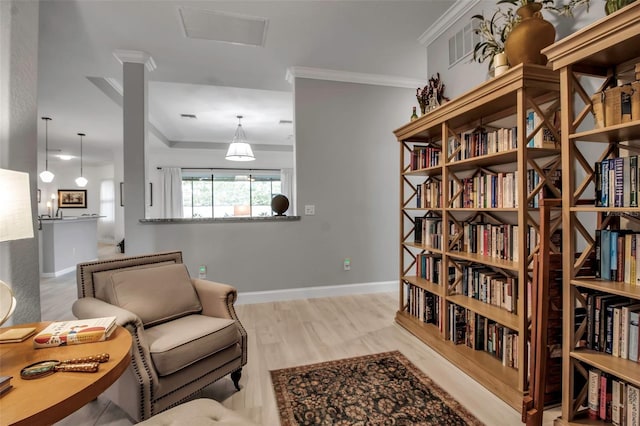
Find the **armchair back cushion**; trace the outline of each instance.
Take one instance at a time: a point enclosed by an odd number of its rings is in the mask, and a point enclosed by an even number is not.
[[[187,270],[185,264],[170,264],[151,268],[127,270],[113,273],[110,278],[110,283],[106,287],[106,301],[136,314],[142,321],[146,328],[188,315],[201,312],[202,307]]]

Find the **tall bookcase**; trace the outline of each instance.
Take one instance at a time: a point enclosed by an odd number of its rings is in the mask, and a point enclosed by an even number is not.
[[[560,173],[560,138],[557,119],[560,104],[559,75],[549,68],[531,65],[520,65],[394,131],[400,150],[400,250],[399,309],[395,318],[398,323],[514,408],[520,410],[527,387],[528,363],[529,296],[534,254],[539,250],[537,235],[540,225],[539,197],[560,197],[560,191],[554,185]],[[561,220],[559,216],[553,220],[552,231],[558,227]],[[560,245],[551,243],[552,249],[559,253]]]
[[[544,50],[553,69],[560,72],[562,108],[562,169],[575,171],[563,174],[563,252],[565,256],[563,274],[564,295],[563,342],[563,411],[559,424],[605,424],[603,420],[588,418],[589,393],[594,391],[594,386],[588,387],[589,372],[606,373],[612,379],[640,388],[640,365],[628,359],[596,350],[590,323],[595,322],[596,311],[590,309],[596,297],[618,296],[627,302],[640,303],[640,284],[596,278],[595,270],[592,278],[578,277],[576,273],[588,259],[597,256],[598,238],[604,230],[639,229],[637,217],[640,213],[639,207],[600,207],[601,201],[596,183],[601,181],[596,163],[602,163],[612,158],[637,155],[640,147],[640,119],[620,124],[596,127],[589,118],[595,114],[590,98],[593,92],[586,83],[603,83],[599,90],[605,87],[607,79],[621,77],[620,72],[640,61],[640,2],[636,2],[588,26]],[[603,252],[599,256],[609,255]]]

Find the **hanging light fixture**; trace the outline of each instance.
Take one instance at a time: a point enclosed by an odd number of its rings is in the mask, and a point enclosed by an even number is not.
[[[239,121],[235,134],[224,159],[232,161],[253,161],[255,158],[250,145],[247,141],[245,134],[240,121],[244,116],[238,115],[237,117]]]
[[[43,182],[48,183],[52,182],[55,176],[53,173],[48,170],[48,151],[49,153],[48,146],[48,122],[52,120],[50,117],[42,117],[42,120],[45,120],[45,170],[39,174],[40,177]]]
[[[75,180],[76,185],[80,187],[84,187],[87,185],[88,181],[87,179],[83,177],[83,137],[86,136],[84,133],[79,133],[76,135],[80,136],[80,176],[77,178]]]

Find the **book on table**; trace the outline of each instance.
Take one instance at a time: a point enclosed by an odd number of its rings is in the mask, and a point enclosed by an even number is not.
[[[2,395],[13,387],[11,383],[12,376],[0,376],[0,395]]]
[[[33,342],[35,348],[44,348],[96,342],[107,340],[116,327],[116,317],[107,317],[53,322],[35,336]]]
[[[18,328],[10,328],[0,332],[0,344],[5,343],[17,343],[21,342],[25,340],[35,333],[36,329],[35,327],[20,327]]]

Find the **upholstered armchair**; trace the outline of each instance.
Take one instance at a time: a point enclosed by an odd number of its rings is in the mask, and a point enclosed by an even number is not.
[[[203,388],[229,374],[238,390],[242,367],[247,363],[247,334],[237,317],[233,306],[237,296],[236,289],[228,285],[189,277],[181,252],[161,253],[82,263],[77,266],[77,280],[78,300],[73,303],[73,313],[78,319],[116,315],[118,324],[126,328],[134,336],[130,367],[105,394],[137,421],[144,420],[160,412],[197,396]]]

